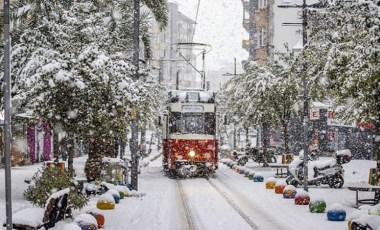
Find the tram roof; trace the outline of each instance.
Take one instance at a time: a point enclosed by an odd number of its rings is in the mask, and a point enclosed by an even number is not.
[[[190,90],[173,90],[168,93],[168,98],[169,102],[192,102],[211,103],[215,103],[215,93],[211,91]]]

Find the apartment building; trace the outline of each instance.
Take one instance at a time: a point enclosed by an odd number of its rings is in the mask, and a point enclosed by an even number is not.
[[[189,64],[180,56],[177,43],[191,43],[193,38],[194,25],[194,21],[179,11],[178,4],[176,3],[168,3],[169,7],[169,20],[167,28],[163,31],[160,31],[159,25],[154,21],[151,32],[152,34],[152,43],[153,57],[151,65],[155,67],[157,78],[166,85],[168,89],[185,88],[190,88],[195,87],[196,81],[196,73]],[[193,63],[195,58],[191,49],[184,50],[181,50],[181,54]]]
[[[276,51],[285,51],[286,49],[284,44],[288,44],[289,49],[297,51],[302,47],[302,32],[301,17],[302,13],[300,8],[283,8],[278,6],[292,4],[301,5],[303,0],[241,0],[244,8],[243,21],[243,26],[249,34],[248,39],[243,39],[242,44],[243,48],[249,52],[249,57],[247,61],[255,60],[260,64],[264,64],[269,60],[274,60]],[[317,1],[314,0],[309,3],[314,3]]]

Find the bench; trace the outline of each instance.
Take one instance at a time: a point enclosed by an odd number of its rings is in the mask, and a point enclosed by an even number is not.
[[[366,204],[375,205],[379,203],[380,203],[380,186],[374,186],[369,184],[363,183],[357,183],[359,184],[354,184],[347,187],[349,190],[357,192],[356,193],[356,207],[359,207],[359,204]],[[374,192],[374,198],[368,199],[359,199],[359,192]]]
[[[289,164],[269,164],[269,167],[274,168],[276,168],[276,172],[275,177],[281,178],[285,178],[287,177],[289,173],[288,172]]]
[[[47,229],[54,227],[57,222],[64,219],[71,214],[68,205],[68,196],[71,189],[67,188],[56,192],[51,195],[46,202],[45,209],[41,208],[26,208],[19,211],[13,214],[13,218],[12,222],[13,226],[13,229],[22,230],[33,230],[42,228]]]

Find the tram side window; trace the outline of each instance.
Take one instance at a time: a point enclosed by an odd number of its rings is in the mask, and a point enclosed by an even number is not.
[[[181,125],[182,127],[181,120],[181,113],[177,112],[172,112],[170,116],[169,123],[169,132],[172,133],[181,133]]]
[[[216,124],[216,120],[215,115],[214,113],[205,113],[205,134],[211,135],[215,135]]]

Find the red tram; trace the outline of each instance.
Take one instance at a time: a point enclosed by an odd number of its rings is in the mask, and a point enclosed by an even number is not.
[[[164,113],[163,120],[163,167],[165,172],[170,176],[180,176],[184,177],[203,176],[207,177],[217,169],[218,153],[218,143],[217,139],[218,131],[218,121],[216,111],[215,94],[211,92],[194,91],[173,91],[169,92],[169,98],[167,108]]]

